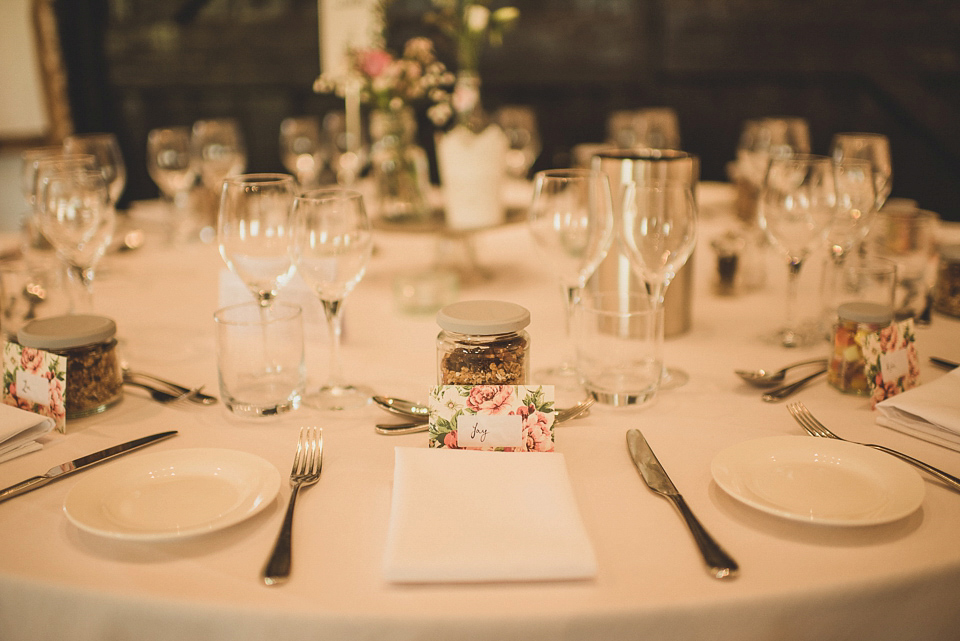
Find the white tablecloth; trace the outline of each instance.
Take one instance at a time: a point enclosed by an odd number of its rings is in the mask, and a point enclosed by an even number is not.
[[[75,421],[41,450],[0,465],[0,488],[48,469],[52,465],[137,436],[174,428],[181,434],[149,451],[223,446],[259,454],[287,475],[300,424],[324,427],[324,462],[321,482],[301,493],[294,535],[294,576],[282,587],[265,587],[258,577],[279,528],[289,488],[266,511],[228,530],[180,541],[147,544],[115,541],[82,532],[66,520],[61,505],[80,474],[0,505],[0,640],[140,641],[309,639],[347,641],[372,639],[503,640],[790,639],[957,639],[960,620],[960,495],[928,481],[922,509],[904,520],[878,527],[842,528],[805,525],[763,514],[734,502],[711,481],[710,462],[726,446],[762,436],[803,433],[781,404],[768,404],[732,374],[735,367],[770,367],[826,352],[826,345],[792,352],[761,339],[780,323],[784,266],[771,255],[769,284],[761,291],[731,298],[716,297],[709,287],[714,266],[708,240],[726,223],[706,216],[698,252],[693,330],[666,343],[666,360],[691,375],[687,386],[662,393],[650,407],[625,411],[602,407],[557,429],[557,450],[562,453],[600,570],[595,580],[547,583],[427,586],[393,585],[383,579],[382,562],[390,508],[395,446],[426,447],[426,435],[377,436],[372,425],[390,418],[374,407],[338,416],[305,409],[272,420],[240,421],[218,407],[164,407],[129,388],[122,404],[99,416]],[[218,304],[221,261],[214,247],[197,244],[173,251],[154,240],[138,251],[109,257],[97,281],[97,309],[117,320],[124,355],[133,367],[217,391],[212,314]],[[379,234],[367,275],[347,301],[343,355],[347,377],[389,395],[419,398],[435,378],[435,319],[398,314],[392,302],[391,281],[398,272],[428,265],[436,240],[416,234]],[[503,298],[530,308],[533,369],[555,362],[563,337],[561,293],[544,264],[537,260],[524,225],[512,225],[475,236],[480,262],[494,271],[494,279],[462,289],[461,298]],[[640,427],[694,512],[741,565],[741,576],[725,583],[708,576],[691,538],[672,506],[643,485],[625,450],[625,431]],[[890,445],[959,475],[958,454],[877,426],[867,399],[839,394],[821,379],[797,395],[817,417],[846,437]],[[935,314],[932,325],[917,330],[925,381],[943,374],[925,362],[929,354],[960,360],[960,321]],[[310,384],[320,384],[326,371],[326,332],[315,307],[307,331]],[[443,531],[423,545],[445,545]]]

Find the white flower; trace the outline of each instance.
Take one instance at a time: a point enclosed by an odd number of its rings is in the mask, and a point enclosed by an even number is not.
[[[483,5],[471,4],[465,9],[465,23],[469,31],[477,33],[483,32],[488,26],[490,15],[489,9]]]

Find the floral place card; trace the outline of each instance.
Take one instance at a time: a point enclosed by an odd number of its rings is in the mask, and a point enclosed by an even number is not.
[[[54,419],[58,432],[65,433],[65,412],[67,357],[6,341],[3,345],[3,380],[2,403]]]
[[[877,403],[918,385],[920,372],[918,355],[916,350],[914,322],[911,317],[901,322],[892,323],[881,331],[870,334],[864,338],[863,347],[866,375],[871,394],[872,407],[875,407]]]
[[[431,390],[429,401],[430,414],[429,425],[429,447],[519,452],[537,451],[545,452],[554,450],[554,429],[555,415],[553,386],[496,385],[440,385]]]

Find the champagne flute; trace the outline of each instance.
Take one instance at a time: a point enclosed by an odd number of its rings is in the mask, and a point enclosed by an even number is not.
[[[125,188],[127,174],[124,159],[116,136],[112,133],[88,133],[68,136],[64,141],[64,151],[69,154],[89,154],[94,156],[106,182],[111,206],[115,207]]]
[[[534,194],[528,217],[528,226],[536,248],[543,259],[557,276],[563,290],[566,322],[566,354],[559,365],[536,373],[534,381],[555,385],[557,394],[570,393],[576,397],[567,400],[579,400],[583,395],[580,378],[573,361],[570,336],[573,317],[584,286],[606,255],[613,235],[613,220],[611,192],[607,176],[602,172],[584,169],[562,169],[537,172],[534,179]]]
[[[35,214],[38,228],[54,249],[68,271],[68,275],[75,286],[74,310],[88,313],[93,311],[93,285],[95,269],[111,240],[115,225],[115,213],[102,172],[75,165],[45,172]]]
[[[875,183],[876,207],[877,211],[883,206],[892,189],[892,164],[889,140],[885,135],[873,133],[849,132],[835,134],[831,146],[831,152],[835,161],[842,161],[848,159],[862,159],[871,163]]]
[[[652,181],[639,185],[635,182],[628,183],[625,188],[620,240],[621,247],[634,271],[644,281],[653,309],[662,309],[668,286],[692,253],[696,243],[698,225],[697,206],[692,187],[687,181],[665,179]],[[686,372],[673,368],[666,368],[660,388],[666,389],[683,385],[688,379]],[[659,325],[656,331],[662,335],[663,326]]]
[[[191,152],[191,131],[186,127],[153,128],[147,135],[147,165],[148,173],[166,198],[172,205],[172,216],[170,232],[170,240],[174,242],[189,237],[192,224],[189,203],[190,192],[196,182],[198,174],[196,163]]]
[[[217,224],[217,237],[220,254],[226,264],[249,288],[262,308],[269,308],[282,287],[291,280],[296,270],[293,250],[294,228],[292,214],[293,203],[298,189],[293,177],[286,174],[265,173],[261,174],[243,174],[229,177],[223,181]]]
[[[308,191],[299,195],[293,204],[297,230],[295,247],[297,268],[304,281],[315,293],[321,301],[327,321],[330,338],[330,366],[327,383],[316,392],[307,395],[304,400],[308,405],[325,410],[340,410],[353,409],[368,404],[374,392],[365,387],[343,383],[340,350],[342,327],[342,305],[346,297],[363,277],[372,249],[371,225],[365,210],[362,194],[341,187]]]
[[[799,347],[810,343],[817,334],[817,330],[800,327],[795,318],[798,294],[798,279],[804,261],[811,251],[822,242],[832,220],[836,204],[836,187],[833,163],[829,157],[812,155],[797,155],[784,158],[774,158],[770,162],[758,202],[759,222],[770,240],[787,259],[788,273],[785,327],[778,332],[779,342],[786,347]]]

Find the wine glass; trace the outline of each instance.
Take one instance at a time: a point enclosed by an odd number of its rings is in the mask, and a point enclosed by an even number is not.
[[[537,172],[534,179],[534,194],[528,217],[528,225],[535,247],[542,258],[557,276],[563,290],[566,322],[566,354],[560,364],[535,374],[535,381],[555,385],[557,394],[570,393],[576,394],[575,401],[582,397],[579,374],[574,364],[570,345],[570,333],[574,314],[584,286],[606,255],[613,235],[613,217],[610,185],[606,174],[595,170],[579,169],[562,169]]]
[[[190,235],[192,224],[189,206],[189,197],[198,175],[197,166],[191,151],[191,131],[186,127],[153,128],[147,135],[147,165],[148,173],[166,198],[172,203],[171,241],[178,241]]]
[[[865,239],[875,218],[877,201],[873,168],[869,161],[855,158],[834,159],[834,176],[837,198],[834,214],[827,229],[826,238],[829,251],[828,263],[825,267],[821,284],[821,296],[824,301],[821,322],[826,335],[832,328],[838,300],[840,280],[849,254]]]
[[[282,287],[291,280],[296,270],[293,251],[294,229],[292,213],[294,199],[298,191],[295,179],[287,174],[266,173],[262,174],[244,174],[228,177],[223,182],[217,224],[217,238],[220,254],[228,267],[244,282],[254,295],[262,308],[269,308]]]
[[[869,161],[872,165],[875,184],[876,202],[876,209],[881,209],[892,189],[892,164],[889,140],[885,135],[873,133],[847,132],[835,134],[831,146],[831,152],[835,162],[853,158]]]
[[[35,214],[38,228],[54,249],[66,268],[71,281],[75,286],[74,310],[89,312],[93,311],[93,285],[95,269],[111,240],[115,225],[115,209],[111,203],[108,188],[101,171],[87,166],[54,161],[56,169],[45,170],[42,162],[37,173],[42,176]]]
[[[245,170],[247,161],[244,141],[237,122],[232,119],[210,119],[196,121],[193,125],[191,135],[192,150],[199,164],[199,171],[202,183],[209,189],[215,192],[219,190],[224,179],[230,176],[239,174]]]
[[[281,159],[286,169],[297,178],[302,188],[311,189],[319,185],[320,173],[326,161],[327,149],[323,143],[321,126],[318,117],[303,116],[285,118],[280,125],[280,151]]]
[[[692,187],[688,181],[665,179],[638,184],[631,181],[625,185],[620,240],[621,247],[635,273],[644,281],[652,308],[663,308],[665,294],[670,283],[692,253],[696,243],[698,224],[697,206]],[[687,380],[686,372],[673,368],[666,368],[660,389],[682,386]],[[656,330],[662,334],[664,328],[661,324]]]
[[[798,278],[804,261],[811,251],[822,242],[833,217],[836,204],[836,188],[833,162],[828,156],[801,155],[771,159],[759,197],[758,214],[760,224],[771,241],[787,259],[788,273],[785,327],[778,332],[779,342],[786,347],[796,347],[808,344],[817,336],[817,329],[800,327],[795,318],[798,293]]]
[[[509,143],[506,160],[506,170],[509,177],[518,180],[526,180],[530,169],[541,152],[541,142],[538,129],[536,114],[532,108],[521,106],[509,105],[499,108],[494,115],[494,120],[504,131],[508,137]]]
[[[66,137],[64,141],[64,151],[69,154],[89,154],[94,156],[106,182],[111,206],[115,207],[125,188],[127,174],[123,156],[116,136],[112,133],[89,133],[85,134],[77,134]]]
[[[314,407],[326,410],[343,410],[356,408],[367,404],[374,393],[371,389],[343,383],[340,350],[342,319],[342,305],[346,297],[363,277],[372,249],[371,225],[365,210],[362,195],[358,192],[342,188],[329,188],[308,191],[299,195],[294,202],[294,213],[297,229],[295,247],[297,269],[304,281],[320,299],[326,316],[330,338],[330,367],[327,383],[317,391],[305,397],[305,402]]]

